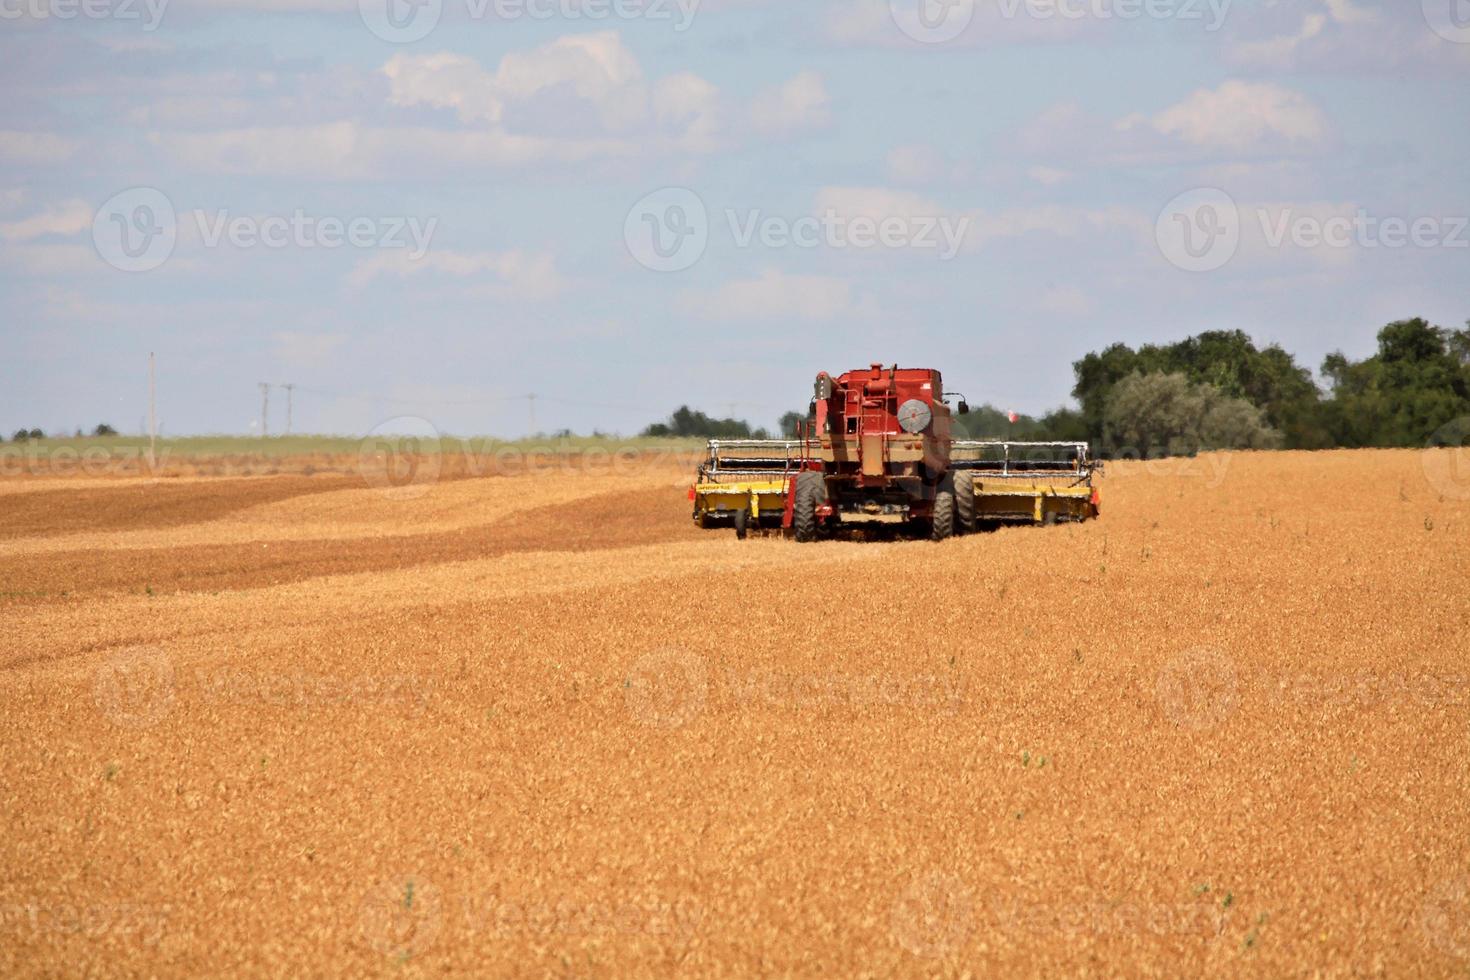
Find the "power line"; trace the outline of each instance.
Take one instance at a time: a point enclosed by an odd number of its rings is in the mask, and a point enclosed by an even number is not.
[[[287,395],[286,412],[285,435],[291,435],[292,427],[293,390],[296,386],[294,383],[285,383],[281,385],[285,390]]]
[[[154,353],[150,351],[148,376],[149,382],[149,455],[148,459],[150,472],[155,472],[155,457],[157,429],[156,424],[156,407],[155,362]]]

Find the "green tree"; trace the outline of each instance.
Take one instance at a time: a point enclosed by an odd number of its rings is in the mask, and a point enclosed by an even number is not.
[[[714,419],[702,412],[693,410],[686,406],[682,406],[665,422],[651,424],[641,434],[646,437],[750,438],[769,438],[769,433],[763,428],[752,430],[748,422],[732,419]]]
[[[806,412],[792,412],[782,414],[778,424],[780,438],[794,438],[800,425],[807,422],[809,417]]]
[[[1105,408],[1103,440],[1108,451],[1139,456],[1184,455],[1211,449],[1273,449],[1281,444],[1281,434],[1267,424],[1264,411],[1244,399],[1230,397],[1211,384],[1192,384],[1183,373],[1134,373],[1113,386]]]
[[[1433,326],[1420,317],[1388,324],[1378,334],[1378,354],[1356,363],[1337,351],[1323,360],[1322,372],[1331,382],[1332,397],[1324,412],[1328,430],[1336,444],[1347,447],[1409,447],[1423,445],[1438,428],[1455,419],[1470,414],[1470,329],[1453,331]]]
[[[1320,423],[1320,393],[1307,369],[1297,366],[1291,356],[1276,344],[1259,350],[1247,334],[1239,330],[1206,332],[1171,345],[1145,345],[1136,351],[1122,344],[1114,344],[1100,353],[1089,354],[1073,365],[1077,383],[1072,392],[1079,403],[1086,438],[1099,439],[1103,437],[1104,413],[1113,387],[1135,373],[1180,373],[1192,384],[1208,384],[1228,397],[1239,398],[1263,410],[1268,425],[1283,432],[1288,447],[1319,448],[1328,443]]]

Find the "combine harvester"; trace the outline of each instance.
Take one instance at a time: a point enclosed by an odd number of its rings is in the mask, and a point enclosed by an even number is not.
[[[809,424],[796,441],[712,440],[690,493],[694,518],[702,527],[733,526],[741,539],[755,526],[790,529],[802,543],[841,529],[896,525],[921,530],[934,540],[1007,523],[1050,524],[1083,521],[1100,516],[1099,494],[1094,485],[1095,464],[1085,443],[1039,443],[955,440],[951,436],[952,410],[946,402],[940,371],[873,366],[834,378],[824,372],[817,377]],[[957,395],[954,412],[965,416],[969,406]]]

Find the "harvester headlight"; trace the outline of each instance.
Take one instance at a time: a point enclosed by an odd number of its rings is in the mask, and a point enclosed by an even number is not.
[[[912,399],[903,403],[898,409],[898,420],[901,427],[905,432],[912,434],[919,434],[927,428],[932,420],[932,411],[928,404],[918,399]]]

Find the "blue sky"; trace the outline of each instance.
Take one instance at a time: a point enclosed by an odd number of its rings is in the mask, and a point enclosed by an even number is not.
[[[1449,327],[1470,319],[1470,2],[1463,0],[796,0],[671,0],[643,10],[632,0],[418,0],[87,0],[0,0],[0,303],[7,355],[0,363],[0,428],[138,427],[146,411],[146,353],[157,352],[163,431],[249,433],[259,418],[258,382],[295,382],[295,429],[360,434],[398,416],[424,417],[446,433],[525,435],[534,391],[536,428],[633,432],[683,403],[765,424],[807,401],[811,376],[880,360],[942,368],[950,387],[1003,408],[1036,413],[1068,401],[1072,360],[1112,342],[1170,341],[1207,329],[1244,329],[1260,342],[1280,342],[1314,370],[1332,349],[1367,355],[1383,322],[1419,314]],[[654,234],[676,269],[649,269]],[[284,392],[274,391],[271,429],[284,426]]]

